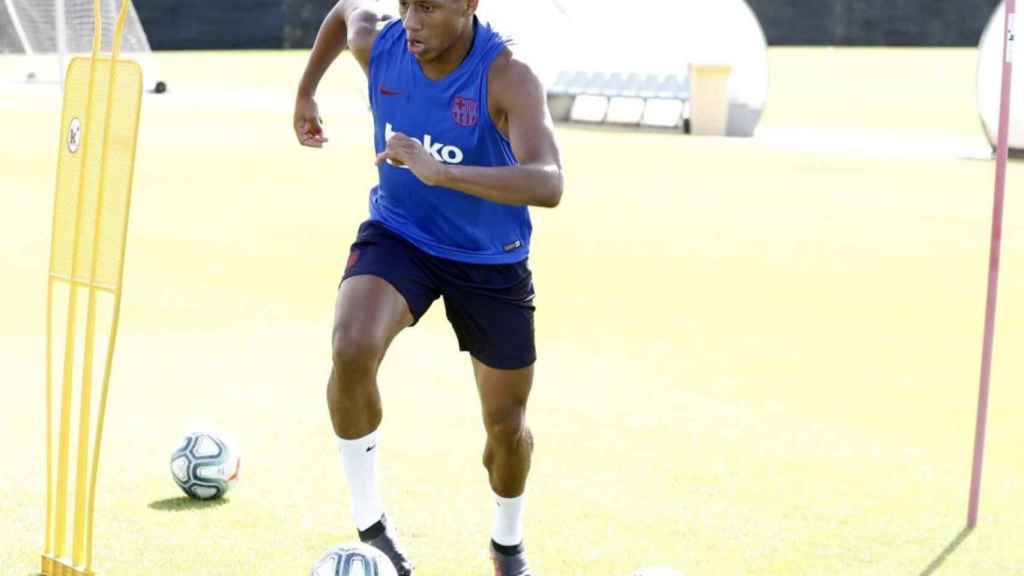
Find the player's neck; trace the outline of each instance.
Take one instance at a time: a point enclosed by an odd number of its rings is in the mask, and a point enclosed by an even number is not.
[[[461,34],[457,41],[437,58],[429,62],[420,62],[421,68],[425,76],[434,81],[440,80],[458,68],[468,55],[473,46],[475,38],[475,21],[470,23],[466,30]]]

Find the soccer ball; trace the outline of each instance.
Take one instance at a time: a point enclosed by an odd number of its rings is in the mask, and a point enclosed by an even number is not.
[[[397,572],[393,564],[382,552],[371,546],[361,543],[347,543],[338,546],[327,552],[313,567],[310,576],[397,576]]]
[[[170,467],[175,482],[189,497],[200,500],[209,500],[219,498],[228,492],[231,485],[238,477],[240,460],[238,455],[223,438],[209,432],[195,432],[187,435],[171,456]]]

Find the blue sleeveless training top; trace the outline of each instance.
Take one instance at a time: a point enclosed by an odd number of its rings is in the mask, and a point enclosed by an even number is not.
[[[382,152],[390,135],[398,131],[416,139],[440,162],[473,166],[512,166],[517,164],[509,142],[497,129],[488,112],[488,72],[492,63],[507,44],[491,27],[474,18],[475,35],[472,48],[461,65],[441,80],[434,81],[425,76],[417,59],[408,50],[405,31],[400,20],[391,21],[379,33],[372,48],[369,75],[369,96],[374,119],[376,153]],[[438,257],[478,264],[503,264],[521,261],[528,256],[532,227],[527,207],[499,204],[451,189],[426,186],[407,168],[382,163],[379,169],[379,183],[370,193],[370,218],[381,223],[428,253]]]

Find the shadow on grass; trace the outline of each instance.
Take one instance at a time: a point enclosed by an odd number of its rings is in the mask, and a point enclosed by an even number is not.
[[[201,510],[223,506],[228,502],[222,498],[210,500],[199,500],[190,498],[186,496],[179,496],[181,497],[170,498],[154,501],[147,506],[154,510],[175,512],[189,510]]]
[[[939,569],[949,556],[953,554],[971,533],[972,529],[968,527],[964,527],[961,531],[931,563],[921,572],[919,576],[931,576]]]

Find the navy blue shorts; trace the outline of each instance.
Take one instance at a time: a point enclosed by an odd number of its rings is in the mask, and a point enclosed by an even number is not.
[[[448,319],[455,331],[461,349],[489,367],[509,370],[530,367],[536,360],[534,329],[534,289],[527,261],[504,265],[483,265],[459,262],[430,255],[376,221],[367,221],[360,226],[356,240],[352,245],[343,280],[354,276],[369,275],[379,277],[391,284],[403,296],[416,323],[439,296],[443,298]]]

